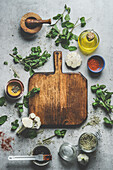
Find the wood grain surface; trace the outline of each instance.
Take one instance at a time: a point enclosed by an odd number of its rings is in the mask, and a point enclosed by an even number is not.
[[[62,126],[69,126],[78,125],[80,124],[86,119],[87,115],[87,81],[85,77],[80,73],[72,73],[66,74],[68,73],[62,73],[62,53],[60,52],[54,52],[54,60],[55,72],[51,73],[35,73],[29,80],[29,91],[33,89],[32,88],[36,87],[40,87],[40,92],[34,96],[35,97],[29,99],[29,113],[34,113],[38,115],[41,119],[42,125],[49,126],[57,126],[55,127]]]

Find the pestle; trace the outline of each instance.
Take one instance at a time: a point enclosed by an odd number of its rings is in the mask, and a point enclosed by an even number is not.
[[[31,28],[35,28],[36,27],[40,25],[38,24],[51,24],[51,19],[45,20],[38,19],[40,20],[34,19],[28,18],[28,20],[27,18],[25,22],[27,26],[27,27]]]

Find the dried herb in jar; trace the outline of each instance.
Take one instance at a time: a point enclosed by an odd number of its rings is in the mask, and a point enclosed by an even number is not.
[[[94,149],[95,147],[96,149],[97,143],[97,139],[95,135],[91,133],[90,134],[86,133],[85,133],[80,137],[79,144],[82,150],[86,150],[89,151]]]

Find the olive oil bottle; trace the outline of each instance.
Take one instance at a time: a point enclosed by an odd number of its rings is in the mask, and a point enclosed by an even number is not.
[[[79,47],[82,52],[87,55],[90,54],[95,51],[99,44],[100,39],[99,38],[98,34],[93,30],[86,30],[84,31],[79,35],[78,42]]]

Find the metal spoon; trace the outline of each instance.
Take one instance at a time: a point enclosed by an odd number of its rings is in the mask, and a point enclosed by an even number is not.
[[[25,156],[10,156],[9,155],[8,160],[12,160],[10,161],[15,160],[31,160],[44,161],[52,160],[52,155],[48,155],[38,154],[39,155]]]

